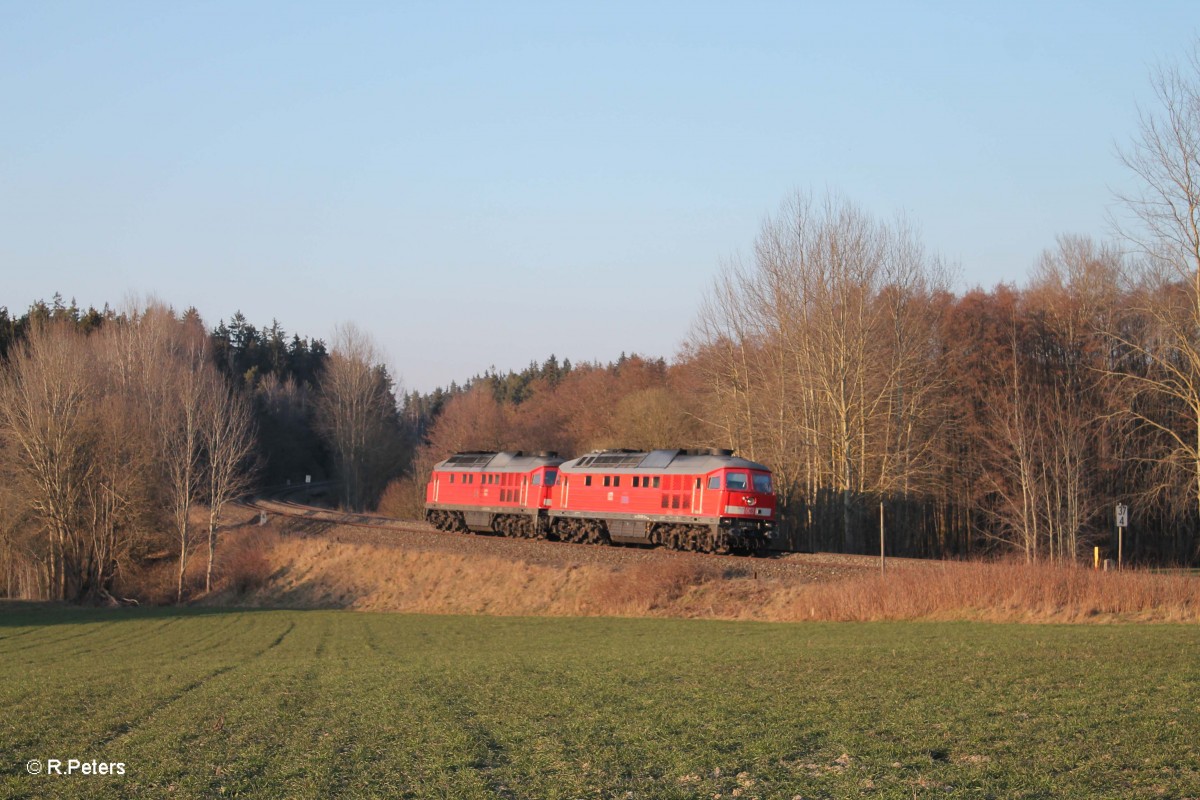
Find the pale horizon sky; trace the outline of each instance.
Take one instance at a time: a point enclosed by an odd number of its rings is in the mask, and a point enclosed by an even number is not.
[[[673,358],[723,260],[749,252],[761,221],[795,190],[836,193],[883,220],[902,214],[921,231],[924,245],[959,268],[959,288],[1020,282],[1060,233],[1107,238],[1114,191],[1130,183],[1114,152],[1135,132],[1138,106],[1154,108],[1149,74],[1158,64],[1183,59],[1197,33],[1195,6],[1185,2],[703,3],[69,3],[0,1],[0,303],[16,313],[56,293],[96,307],[135,295],[198,308],[210,327],[240,310],[260,328],[277,319],[289,332],[329,340],[336,324],[352,320],[376,339],[405,388],[426,391],[495,367],[505,372],[549,357],[609,361],[626,352]]]

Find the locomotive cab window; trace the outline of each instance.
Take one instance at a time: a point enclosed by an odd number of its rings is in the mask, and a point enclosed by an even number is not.
[[[740,472],[731,472],[726,475],[726,488],[730,490],[736,490],[745,491],[748,486],[748,481],[746,473]]]
[[[542,477],[540,473],[534,473],[532,480],[532,486],[540,486],[542,482]]]
[[[708,481],[707,488],[711,490],[720,490],[720,475],[714,475],[709,477]]]
[[[555,470],[547,470],[545,474],[545,485],[548,487],[553,487],[556,481],[557,473]]]
[[[764,473],[753,473],[753,480],[754,490],[759,493],[768,494],[772,492],[772,488],[771,475]]]

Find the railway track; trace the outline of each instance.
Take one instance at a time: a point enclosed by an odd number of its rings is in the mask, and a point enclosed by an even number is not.
[[[488,557],[567,568],[587,564],[609,564],[615,567],[652,562],[690,562],[704,569],[734,577],[739,575],[807,581],[821,581],[846,577],[878,569],[878,560],[872,557],[826,553],[775,553],[762,557],[685,552],[658,547],[600,545],[505,537],[501,535],[471,534],[441,531],[422,521],[402,520],[375,514],[345,512],[301,503],[283,498],[304,492],[305,487],[293,487],[272,497],[261,497],[246,501],[245,505],[268,515],[283,518],[287,522],[279,528],[284,534],[324,539],[343,544],[357,544],[468,556]]]

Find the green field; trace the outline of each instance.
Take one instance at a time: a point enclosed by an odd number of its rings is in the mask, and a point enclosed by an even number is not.
[[[10,797],[577,797],[1159,797],[1200,797],[1200,629],[1194,626],[1021,626],[958,623],[818,624],[780,625],[648,620],[427,617],[320,611],[93,611],[0,609],[1,796]],[[52,759],[125,763],[124,776],[28,775],[26,761]]]

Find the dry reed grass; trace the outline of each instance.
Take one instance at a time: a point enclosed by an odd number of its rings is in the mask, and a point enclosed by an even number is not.
[[[678,617],[775,621],[965,620],[1073,623],[1119,621],[1200,622],[1200,577],[1154,574],[1145,571],[1095,572],[1090,569],[1007,563],[953,562],[896,566],[887,572],[818,583],[755,578],[752,573],[668,558],[621,568],[600,564],[556,566],[485,556],[417,551],[359,543],[342,543],[328,537],[298,537],[253,531],[228,548],[234,566],[223,572],[224,590],[211,601],[267,606],[338,608],[419,613],[574,616]]]

